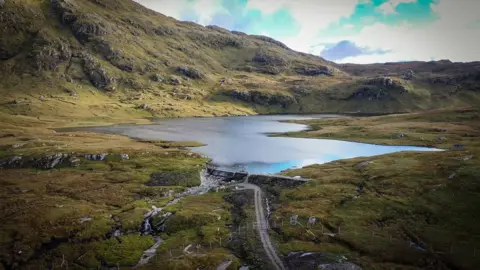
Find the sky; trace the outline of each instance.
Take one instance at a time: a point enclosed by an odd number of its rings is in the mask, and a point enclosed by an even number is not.
[[[216,25],[227,29],[269,36],[281,41],[294,50],[314,54],[339,63],[376,63],[406,61],[426,61],[448,59],[455,62],[480,61],[480,0],[135,0],[146,7],[183,21],[192,21],[202,25]]]

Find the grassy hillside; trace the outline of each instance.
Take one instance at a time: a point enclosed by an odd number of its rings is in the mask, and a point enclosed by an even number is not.
[[[480,244],[480,226],[476,207],[480,202],[479,186],[480,118],[478,109],[461,109],[457,110],[440,110],[423,113],[362,118],[312,120],[312,130],[295,136],[322,138],[336,138],[355,141],[396,145],[428,145],[443,148],[448,151],[421,153],[398,153],[374,157],[337,161],[323,165],[315,165],[286,172],[290,176],[299,175],[313,179],[309,183],[298,188],[280,191],[276,200],[278,207],[270,219],[272,224],[277,224],[276,234],[281,250],[286,254],[291,251],[314,251],[343,255],[366,269],[479,269],[480,259],[477,248]],[[298,215],[298,221],[304,225],[291,226],[288,221],[292,215]],[[317,224],[309,225],[307,221],[310,216],[317,217]],[[403,133],[401,138],[393,135]]]
[[[8,114],[44,116],[81,120],[101,117],[126,119],[155,116],[230,115],[277,112],[398,112],[479,104],[479,63],[422,62],[373,65],[338,65],[315,56],[292,51],[283,44],[270,38],[229,31],[215,26],[204,27],[193,23],[182,22],[147,9],[129,0],[92,0],[80,1],[58,0],[17,0],[6,2],[0,10],[0,91],[2,98],[0,111]]]

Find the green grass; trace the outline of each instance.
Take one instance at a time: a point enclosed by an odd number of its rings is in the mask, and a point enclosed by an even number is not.
[[[420,145],[433,145],[448,149],[454,144],[464,144],[468,150],[418,153],[403,152],[380,156],[338,161],[322,165],[314,165],[285,173],[291,176],[300,175],[313,180],[295,189],[283,190],[278,199],[281,206],[270,219],[288,223],[291,215],[297,214],[301,223],[306,226],[308,217],[313,216],[320,222],[308,228],[311,234],[304,227],[287,225],[279,227],[277,236],[281,252],[298,251],[319,251],[344,255],[366,269],[422,269],[429,266],[438,269],[477,269],[480,265],[480,260],[476,254],[476,246],[480,245],[480,225],[475,206],[480,203],[479,174],[480,169],[478,159],[480,152],[478,111],[473,109],[435,111],[424,113],[363,118],[312,120],[313,130],[290,135],[324,138],[324,133],[332,133],[331,137],[360,142]],[[415,136],[426,138],[445,136],[449,139],[448,143],[434,144],[434,139],[420,144]],[[401,139],[385,138],[384,133],[391,134],[404,131],[407,136]],[[371,161],[366,167],[356,167],[362,161]],[[440,128],[448,130],[440,133],[434,128]],[[335,233],[333,238],[322,233]],[[417,249],[415,245],[421,245],[424,251]]]

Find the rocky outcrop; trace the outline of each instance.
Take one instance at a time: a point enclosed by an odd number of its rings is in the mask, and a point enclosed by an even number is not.
[[[168,26],[162,25],[154,29],[154,33],[161,36],[166,36],[173,35],[177,33],[177,30],[174,28]]]
[[[53,7],[59,16],[60,19],[63,24],[69,26],[71,30],[74,35],[80,42],[85,43],[91,41],[96,38],[104,36],[112,32],[113,28],[111,24],[107,22],[101,17],[93,13],[88,14],[84,14],[78,11],[75,6],[75,2],[67,0],[52,0]]]
[[[274,75],[277,75],[284,71],[288,65],[288,61],[281,56],[275,53],[263,50],[257,52],[252,59],[253,64],[254,63],[257,72]]]
[[[120,51],[114,48],[110,41],[104,40],[96,40],[93,47],[94,47],[95,51],[101,55],[114,66],[123,71],[129,72],[133,72],[135,68],[134,67],[135,63],[133,59],[127,57]]]
[[[0,60],[7,60],[19,54],[27,43],[31,40],[38,31],[41,26],[41,22],[44,16],[41,9],[31,8],[27,5],[18,4],[10,0],[10,3],[6,4],[4,0],[0,11]]]
[[[228,47],[242,48],[245,44],[244,40],[239,37],[232,35],[226,30],[218,30],[217,28],[222,29],[218,27],[214,28],[210,27],[206,27],[216,32],[210,31],[201,32],[195,31],[189,32],[187,35],[193,42],[202,44],[209,47],[217,49]]]
[[[415,74],[413,70],[409,69],[408,69],[403,72],[403,76],[402,78],[406,80],[411,80],[413,79]]]
[[[71,29],[73,33],[78,40],[82,42],[86,42],[90,41],[94,38],[104,36],[112,32],[112,27],[107,23],[100,17],[93,14],[88,14],[90,15],[85,15],[78,18],[71,24]]]
[[[44,29],[39,32],[34,40],[31,51],[28,57],[32,60],[31,63],[37,71],[55,71],[60,64],[70,59],[71,55],[70,45],[67,40],[64,40],[55,36]]]
[[[387,77],[379,77],[367,79],[361,82],[362,85],[357,88],[347,99],[359,99],[378,100],[382,100],[386,98],[391,96],[395,93],[397,94],[408,93],[408,89],[406,87],[401,81],[397,80]]]
[[[298,95],[302,96],[306,96],[312,93],[312,90],[306,87],[302,86],[294,86],[290,88],[291,91]]]
[[[267,105],[280,106],[285,108],[292,104],[297,103],[294,97],[290,95],[279,92],[264,92],[255,90],[251,91],[244,90],[230,89],[232,90],[227,90],[222,93],[234,99],[242,101],[256,104],[261,105]]]
[[[83,61],[84,72],[87,74],[91,82],[95,87],[108,91],[114,91],[116,87],[116,78],[109,73],[102,65],[91,56],[87,54],[80,54],[79,56]]]
[[[266,36],[260,35],[249,35],[249,37],[263,41],[273,44],[280,47],[284,49],[286,49],[291,50],[285,44],[272,38]]]
[[[295,70],[297,74],[308,76],[318,76],[322,75],[329,76],[333,76],[335,72],[335,70],[334,69],[327,66],[318,66],[314,67],[308,67],[296,68]]]
[[[176,72],[184,75],[192,79],[201,79],[205,77],[203,73],[202,73],[197,69],[193,67],[183,66],[182,67],[178,67],[176,70]]]
[[[51,155],[29,157],[19,156],[15,156],[7,158],[0,160],[0,168],[29,168],[48,169],[52,169],[61,166],[67,166],[74,167],[78,165],[80,161],[77,157],[62,153],[49,154]]]

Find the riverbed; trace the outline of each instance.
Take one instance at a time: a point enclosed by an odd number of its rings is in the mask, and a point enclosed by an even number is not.
[[[259,173],[274,174],[287,169],[298,168],[313,164],[319,164],[337,160],[365,156],[373,156],[402,151],[439,151],[433,148],[406,146],[386,146],[335,140],[280,137],[270,137],[268,133],[277,133],[301,131],[309,128],[308,126],[294,123],[280,122],[289,120],[336,117],[345,117],[340,115],[323,114],[325,115],[272,115],[202,118],[178,118],[156,119],[153,124],[145,125],[120,125],[100,127],[77,128],[76,130],[125,135],[134,138],[151,140],[155,139],[169,141],[196,141],[206,145],[190,149],[207,156],[212,159],[212,164],[224,169]]]

